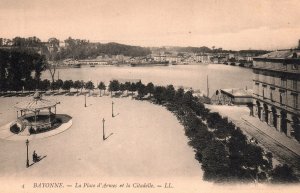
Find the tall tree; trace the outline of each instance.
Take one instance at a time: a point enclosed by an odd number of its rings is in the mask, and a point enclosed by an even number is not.
[[[153,94],[154,90],[154,84],[151,82],[147,84],[146,89],[149,94],[150,92],[150,98],[152,94]]]
[[[120,85],[118,81],[119,80],[114,80],[110,81],[110,83],[108,87],[108,88],[111,93],[111,97],[113,93],[111,92],[114,92],[119,91],[119,87]]]
[[[95,87],[92,81],[88,81],[85,85],[85,88],[89,90],[89,95],[90,97],[90,92],[92,89],[93,91]]]
[[[77,80],[76,80],[73,85],[76,90],[77,90],[77,94],[78,94],[78,90],[83,87],[82,86],[82,85],[81,81]]]
[[[210,142],[209,142],[203,152],[202,165],[203,170],[204,168],[204,178],[208,180],[214,179],[217,181],[223,181],[228,176],[229,170],[229,160],[224,146],[221,142],[214,140]]]
[[[106,87],[105,83],[101,81],[98,86],[98,88],[100,91],[100,97],[101,95],[101,90],[104,90],[104,95],[105,93]]]

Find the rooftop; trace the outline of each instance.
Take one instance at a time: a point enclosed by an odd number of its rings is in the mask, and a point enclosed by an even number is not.
[[[279,50],[277,51],[272,52],[256,57],[257,58],[276,58],[280,59],[299,58],[300,60],[300,50]]]
[[[42,99],[40,94],[37,92],[36,92],[31,100],[19,102],[13,106],[17,109],[31,111],[36,111],[36,110],[48,108],[56,106],[57,102],[56,101],[52,101],[44,99]]]
[[[236,88],[233,88],[229,89],[221,89],[221,91],[227,94],[229,94],[235,97],[252,97],[252,89],[249,89],[245,90],[247,89]]]

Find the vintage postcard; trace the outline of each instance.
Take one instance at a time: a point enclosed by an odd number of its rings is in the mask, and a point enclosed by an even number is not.
[[[72,0],[0,0],[0,192],[8,193],[59,192],[94,192],[205,193],[243,192],[259,193],[300,192],[300,22],[299,1],[293,0]]]

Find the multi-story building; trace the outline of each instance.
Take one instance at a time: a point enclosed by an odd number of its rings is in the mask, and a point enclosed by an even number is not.
[[[206,54],[197,54],[196,57],[196,62],[207,63],[211,63],[211,56],[210,55],[205,53]]]
[[[166,55],[155,55],[153,56],[154,60],[154,61],[161,62],[165,62],[166,60]]]
[[[300,142],[300,107],[299,103],[300,99],[300,50],[286,50],[282,51],[276,51],[254,58],[253,75],[253,107],[251,114],[259,118],[260,120],[265,122],[280,132],[285,133],[288,137],[295,138]]]

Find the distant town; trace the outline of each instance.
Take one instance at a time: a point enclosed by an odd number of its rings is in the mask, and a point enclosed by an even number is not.
[[[5,49],[24,48],[33,50],[46,57],[47,61],[51,64],[62,68],[87,66],[94,67],[97,65],[129,65],[134,66],[163,65],[175,65],[180,64],[182,65],[194,63],[205,63],[222,64],[236,66],[247,67],[251,68],[253,65],[253,57],[268,53],[268,50],[241,50],[237,51],[231,50],[225,50],[214,46],[210,48],[204,46],[200,47],[177,47],[173,46],[161,47],[147,47],[133,46],[115,43],[108,43],[106,44],[89,42],[88,40],[74,39],[70,37],[63,41],[59,40],[56,38],[51,38],[46,42],[42,42],[39,38],[35,37],[21,38],[23,37],[16,37],[12,39],[0,38],[0,48]]]

